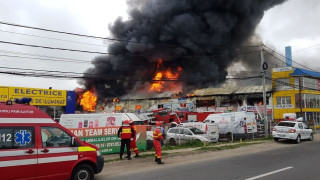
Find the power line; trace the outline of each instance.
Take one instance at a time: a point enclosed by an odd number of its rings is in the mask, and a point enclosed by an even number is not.
[[[88,35],[61,31],[54,30],[42,28],[30,26],[23,25],[0,21],[0,24],[4,24],[5,25],[18,27],[31,29],[44,31],[57,33],[71,35],[83,37],[90,38],[106,40],[115,41],[132,43],[139,44],[151,45],[175,47],[181,47],[181,45],[175,44],[170,44],[152,43],[148,43],[135,41],[119,39],[114,38],[110,38],[95,36]],[[263,45],[259,44],[261,45],[254,45],[240,46],[236,48],[245,48],[256,47],[260,47]],[[213,48],[230,48],[230,46],[217,46]]]
[[[291,59],[288,60],[292,60],[290,61],[294,62],[302,67],[306,68],[307,69],[311,70],[315,72],[317,72],[317,71],[312,69],[297,62]],[[276,51],[266,46],[265,47],[279,55],[287,59],[287,57]],[[283,60],[280,60],[280,59],[276,57],[272,54],[266,51],[266,52],[277,59],[281,61]],[[287,63],[284,64],[289,65]]]
[[[88,53],[95,54],[107,55],[120,56],[127,56],[142,57],[161,58],[210,58],[223,56],[247,54],[255,53],[261,51],[255,51],[240,53],[221,55],[215,55],[209,56],[201,55],[183,56],[178,57],[176,56],[161,56],[163,57],[157,56],[144,55],[126,54],[116,54],[110,53],[98,52],[82,50],[73,49],[61,48],[52,47],[35,45],[21,43],[17,43],[5,41],[0,41],[0,43],[16,45],[22,46],[26,46],[31,47],[48,49],[53,50],[69,51],[74,52]]]
[[[56,38],[41,36],[28,34],[24,33],[20,33],[9,31],[0,30],[2,32],[10,33],[14,34],[23,35],[25,36],[36,37],[45,39],[49,39],[53,40],[62,41],[68,42],[81,44],[90,45],[94,46],[107,47],[107,45],[101,45],[89,43],[82,42],[76,41],[67,40]]]
[[[65,60],[51,59],[40,58],[32,57],[17,56],[13,55],[6,55],[0,54],[0,56],[5,57],[21,58],[26,59],[34,59],[39,60],[54,61],[69,62],[85,63],[91,63],[91,61],[87,61],[75,60],[67,60],[69,61]]]
[[[29,53],[25,53],[13,51],[0,50],[0,52],[14,54],[25,55],[29,56],[33,56],[47,58],[55,59],[64,60],[69,60],[77,62],[77,61],[81,62],[83,61],[90,62],[92,61],[82,60],[70,58],[68,58],[53,56],[41,55]]]
[[[296,52],[300,52],[306,50],[320,45],[320,43],[313,45],[299,50],[294,51],[296,54]]]
[[[61,31],[53,30],[42,28],[30,26],[22,25],[6,22],[0,21],[0,24],[8,25],[10,26],[14,26],[18,27],[31,29],[44,31],[56,33],[65,34],[70,35],[83,37],[90,38],[105,40],[115,41],[124,42],[140,44],[152,44],[150,43],[144,43],[135,41],[125,40],[118,39],[112,38],[108,38],[96,36],[87,35],[75,33]],[[170,46],[178,46],[180,45],[163,44],[155,44],[153,45]]]

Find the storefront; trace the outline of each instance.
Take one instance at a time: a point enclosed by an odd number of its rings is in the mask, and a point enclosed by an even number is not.
[[[30,104],[36,106],[40,109],[48,114],[53,118],[58,121],[61,114],[64,113],[75,113],[75,93],[76,92],[72,91],[49,89],[28,88],[26,87],[16,87],[0,86],[0,101],[4,101],[17,99],[22,98],[31,98]]]
[[[284,113],[295,113],[299,117],[303,117],[304,121],[312,125],[315,123],[318,127],[320,124],[320,82],[320,73],[307,70],[299,68],[285,67],[287,68],[274,68],[272,71],[273,86],[274,92],[273,96],[274,108],[274,120],[281,120]]]

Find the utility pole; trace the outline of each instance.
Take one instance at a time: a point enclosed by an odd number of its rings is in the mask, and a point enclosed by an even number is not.
[[[265,137],[268,137],[269,133],[268,128],[269,130],[268,126],[269,122],[268,121],[267,115],[266,98],[266,94],[265,85],[266,87],[265,78],[265,74],[267,73],[265,73],[268,68],[268,66],[266,62],[264,60],[264,45],[262,45],[261,56],[261,60],[262,76],[263,93],[263,117],[262,117],[264,121],[265,135]]]

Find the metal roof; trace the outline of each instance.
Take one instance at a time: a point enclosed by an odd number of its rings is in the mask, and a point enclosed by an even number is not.
[[[248,94],[259,93],[263,93],[263,86],[247,86],[245,87],[235,87],[217,88],[207,88],[199,90],[197,90],[193,93],[197,96],[216,95],[221,95],[240,94]],[[265,90],[266,88],[266,92],[271,92],[272,90],[272,86],[271,84],[267,84]]]
[[[318,72],[308,70],[300,68],[295,68],[293,73],[289,74],[292,76],[309,76],[313,77],[320,78],[320,73]]]

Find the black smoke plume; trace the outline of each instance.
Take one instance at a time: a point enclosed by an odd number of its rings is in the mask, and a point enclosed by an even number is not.
[[[265,11],[281,3],[286,0],[127,0],[128,7],[129,19],[124,21],[119,17],[109,28],[112,34],[112,38],[122,40],[111,43],[108,47],[108,51],[109,55],[97,57],[92,62],[94,66],[86,71],[86,77],[81,83],[88,89],[96,88],[98,98],[114,97],[118,96],[144,94],[144,96],[153,96],[167,92],[174,92],[174,89],[167,89],[171,84],[175,83],[183,86],[182,92],[187,92],[191,90],[208,87],[225,80],[227,74],[226,69],[233,61],[237,53],[236,49],[249,39],[258,24],[262,18]],[[182,68],[181,74],[178,79],[165,79],[164,84],[165,88],[160,92],[155,92],[147,94],[156,72],[160,70],[166,70],[169,68],[174,74],[180,68]],[[160,58],[164,61],[161,67],[156,67]]]

